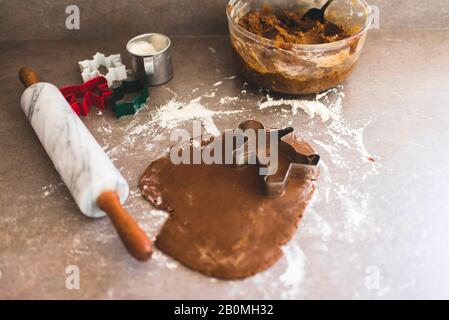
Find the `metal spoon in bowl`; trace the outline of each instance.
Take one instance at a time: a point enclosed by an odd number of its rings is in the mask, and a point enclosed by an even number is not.
[[[325,19],[324,16],[325,12],[328,7],[333,1],[334,0],[328,0],[324,6],[320,9],[316,8],[313,8],[309,10],[305,13],[301,19],[302,20],[308,19],[313,20],[317,20],[321,22],[323,24],[325,23]]]

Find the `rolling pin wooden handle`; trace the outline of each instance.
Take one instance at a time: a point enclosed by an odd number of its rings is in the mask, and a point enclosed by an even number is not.
[[[26,88],[34,84],[40,82],[36,73],[33,69],[26,67],[22,67],[19,72],[19,77],[22,83]]]
[[[118,195],[112,191],[105,191],[97,198],[97,203],[100,208],[107,213],[125,246],[130,253],[139,261],[146,261],[152,256],[152,244],[144,232],[130,215],[121,205]]]

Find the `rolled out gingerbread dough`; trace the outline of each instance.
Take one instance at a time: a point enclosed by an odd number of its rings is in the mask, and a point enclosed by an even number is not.
[[[289,179],[285,193],[278,197],[270,197],[265,194],[263,180],[256,165],[249,165],[238,169],[230,165],[215,164],[211,165],[174,165],[167,156],[152,162],[141,178],[140,185],[143,196],[157,208],[168,211],[170,215],[156,239],[156,247],[188,267],[207,275],[224,279],[239,279],[248,277],[269,268],[282,256],[281,246],[285,244],[293,237],[305,209],[315,190],[315,182],[299,178]],[[279,154],[279,168],[275,176],[282,176],[291,162],[285,155]],[[305,141],[294,139],[295,148],[305,154],[314,154],[313,150]]]

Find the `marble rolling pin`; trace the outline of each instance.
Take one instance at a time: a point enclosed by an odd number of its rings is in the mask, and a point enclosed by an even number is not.
[[[22,68],[19,74],[20,78],[26,89],[21,98],[22,108],[39,139],[77,204],[82,213],[89,217],[97,218],[108,215],[128,251],[138,260],[145,261],[151,257],[152,245],[143,231],[129,214],[121,205],[127,198],[129,191],[128,184],[106,155],[80,119],[74,112],[57,87],[49,83],[39,82],[33,70],[28,68]]]

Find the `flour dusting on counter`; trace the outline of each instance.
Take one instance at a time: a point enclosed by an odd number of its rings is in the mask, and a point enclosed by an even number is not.
[[[228,104],[233,102],[238,101],[239,98],[237,97],[232,97],[228,96],[226,97],[222,97],[220,100],[220,104]]]
[[[65,185],[61,182],[54,184],[49,184],[41,188],[41,196],[42,198],[46,198],[50,196],[59,188],[64,186]]]
[[[316,114],[319,115],[324,122],[328,121],[330,117],[334,118],[333,113],[322,103],[317,100],[314,101],[306,100],[281,99],[277,100],[273,99],[269,94],[266,95],[266,101],[259,103],[259,109],[262,110],[267,108],[281,106],[286,105],[291,106],[292,115],[297,115],[299,110],[303,110],[309,117],[314,118]]]
[[[156,107],[148,112],[140,113],[132,118],[124,119],[124,125],[117,130],[121,131],[121,135],[119,143],[112,144],[110,140],[111,136],[111,131],[110,124],[106,123],[97,129],[97,133],[102,134],[102,138],[105,151],[109,157],[113,158],[120,154],[129,153],[130,149],[137,150],[132,153],[136,155],[143,147],[142,154],[144,150],[155,151],[155,154],[167,150],[165,146],[162,150],[153,142],[157,141],[162,142],[168,137],[173,129],[180,127],[185,127],[190,121],[195,120],[201,121],[205,133],[217,136],[220,132],[213,119],[227,117],[238,116],[243,110],[212,110],[206,107],[206,103],[200,101],[204,98],[215,98],[215,92],[207,92],[185,102],[177,93],[170,90],[173,97],[164,104]],[[196,87],[191,93],[195,93],[198,91]]]
[[[284,257],[287,263],[287,266],[284,272],[279,277],[280,281],[286,286],[290,288],[290,290],[285,290],[282,299],[291,299],[295,297],[291,293],[298,293],[297,291],[301,290],[301,285],[305,277],[306,258],[299,244],[297,239],[292,239],[287,245],[283,247]]]
[[[369,209],[370,195],[368,191],[355,186],[364,183],[377,174],[380,167],[379,157],[372,155],[364,142],[365,133],[369,126],[369,119],[354,126],[348,119],[344,107],[344,90],[342,86],[327,91],[309,100],[286,97],[279,99],[266,94],[265,89],[254,90],[245,84],[243,94],[227,88],[228,81],[235,81],[234,88],[240,84],[242,80],[224,79],[208,86],[196,86],[183,95],[173,91],[165,103],[147,108],[133,118],[124,119],[120,127],[103,120],[96,133],[109,155],[117,162],[123,161],[123,174],[131,181],[137,179],[135,169],[128,166],[125,155],[139,159],[143,168],[150,161],[167,152],[169,132],[178,127],[188,128],[192,120],[200,120],[206,133],[217,135],[227,127],[223,127],[222,122],[237,124],[244,119],[258,119],[270,127],[294,126],[299,137],[307,139],[321,156],[321,174],[317,184],[317,190],[305,214],[295,238],[283,247],[284,257],[275,265],[267,271],[242,281],[227,282],[224,290],[228,296],[241,297],[249,290],[257,292],[266,299],[277,298],[270,292],[281,292],[284,299],[302,297],[306,292],[305,281],[313,270],[307,266],[315,263],[316,255],[305,255],[311,251],[320,251],[325,254],[334,242],[351,243],[359,232],[363,232],[370,215]],[[140,198],[137,186],[131,186],[131,192],[136,196],[129,200],[128,207],[134,212],[140,212],[139,223],[148,234],[155,235],[165,221],[166,213],[153,210]],[[153,258],[157,267],[167,271],[179,273],[190,272],[158,251]],[[211,286],[220,285],[221,281],[207,279]],[[149,270],[149,276],[157,276],[157,272]]]
[[[175,100],[171,100],[165,105],[159,108],[155,118],[159,126],[163,128],[172,129],[177,127],[190,120],[201,120],[206,131],[211,134],[216,136],[220,134],[220,132],[213,121],[213,117],[219,115],[228,115],[238,113],[238,111],[212,111],[207,109],[200,103],[200,99],[196,98],[187,103],[183,103]]]
[[[323,129],[312,134],[312,130],[302,131],[306,138],[310,140],[317,149],[318,153],[322,156],[320,163],[321,173],[316,194],[309,208],[311,215],[305,215],[304,221],[311,224],[303,230],[308,234],[320,237],[324,245],[333,237],[351,242],[357,233],[364,232],[363,226],[369,219],[369,209],[370,193],[362,190],[355,185],[363,185],[368,178],[377,175],[380,167],[379,158],[368,152],[364,142],[364,132],[369,124],[369,119],[359,127],[353,127],[344,116],[343,101],[345,96],[342,85],[317,96],[316,99],[326,105],[332,113],[332,119]],[[331,217],[325,216],[324,213],[333,211],[335,207],[339,208],[341,216],[337,223],[332,226],[327,222]],[[340,168],[339,174],[337,178],[336,173]],[[319,206],[321,213],[316,210]],[[321,232],[318,236],[315,231]],[[328,247],[322,247],[325,251]],[[340,232],[336,233],[337,228]]]

